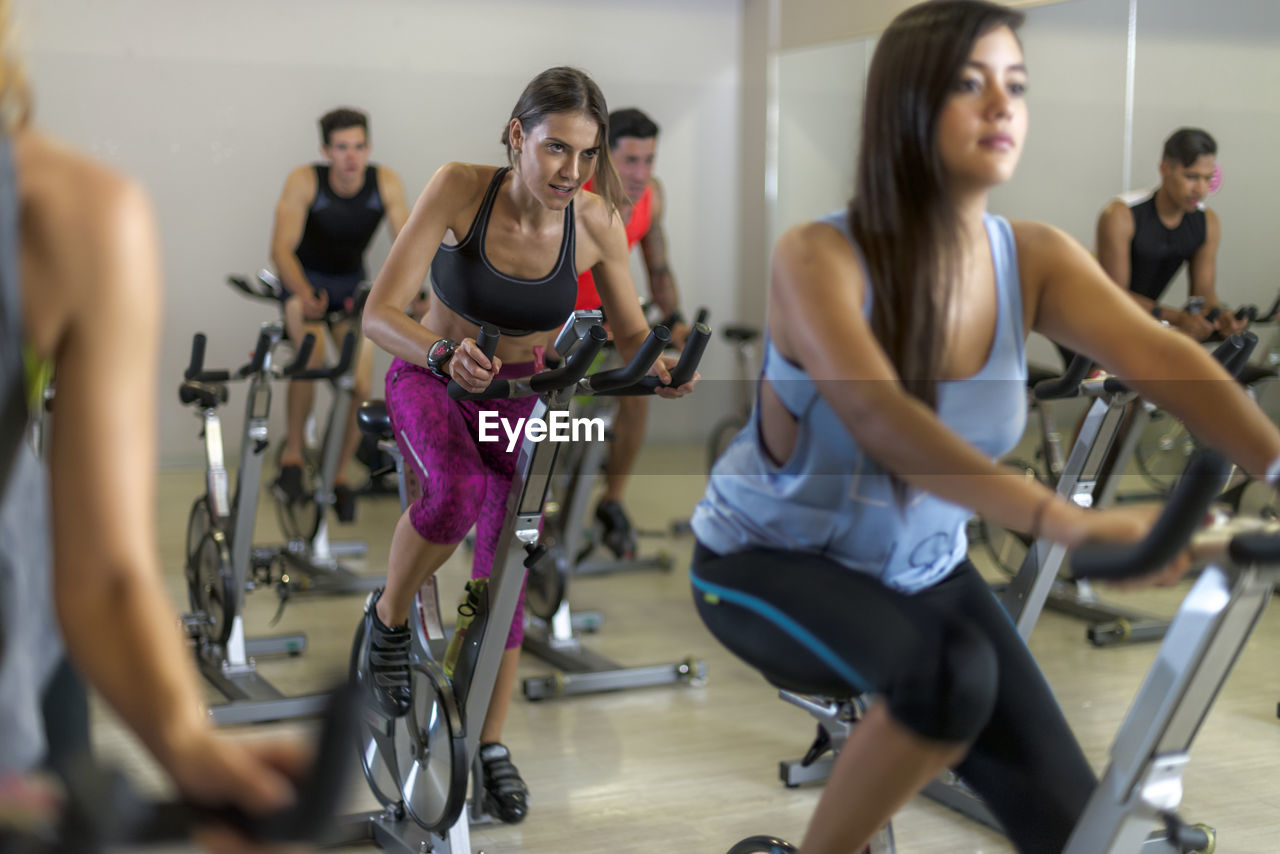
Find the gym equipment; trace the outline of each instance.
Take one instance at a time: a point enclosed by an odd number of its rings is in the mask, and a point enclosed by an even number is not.
[[[412,711],[401,717],[388,717],[371,704],[361,720],[360,756],[364,774],[383,810],[357,817],[330,841],[337,845],[372,839],[386,851],[455,854],[470,852],[469,821],[484,818],[482,799],[475,798],[469,816],[463,816],[468,770],[478,775],[480,725],[486,715],[525,570],[546,555],[539,543],[539,525],[561,442],[533,440],[527,432],[518,456],[508,501],[508,510],[486,592],[485,618],[477,617],[467,630],[451,681],[437,663],[444,637],[434,580],[429,580],[417,594],[410,614]],[[456,400],[540,396],[529,418],[550,423],[555,412],[567,412],[574,395],[651,393],[658,387],[656,378],[643,376],[659,355],[669,334],[663,327],[655,330],[628,364],[616,370],[584,376],[607,336],[599,325],[580,330],[571,318],[557,343],[557,352],[568,354],[565,363],[557,369],[522,379],[495,380],[486,391],[472,395],[451,380],[448,393]],[[672,377],[675,385],[686,383],[693,375],[710,333],[704,326],[694,332]],[[364,652],[363,619],[353,644],[352,679],[362,690],[371,691]],[[360,412],[361,429],[391,438],[384,406],[366,405]],[[498,331],[484,326],[476,340],[486,354],[494,353]],[[668,667],[668,681],[688,680],[695,674]],[[401,499],[408,503],[408,486]],[[476,792],[484,791],[477,778]]]
[[[252,547],[263,457],[266,451],[272,379],[302,375],[313,341],[304,340],[293,363],[282,369],[273,368],[273,352],[283,333],[279,321],[262,323],[251,361],[234,372],[204,369],[205,335],[197,334],[193,340],[191,360],[178,394],[182,403],[196,407],[201,421],[206,465],[205,491],[194,500],[187,525],[185,573],[191,610],[183,623],[194,645],[199,669],[229,701],[210,708],[210,715],[217,724],[246,723],[313,715],[321,708],[321,696],[286,697],[257,673],[252,655],[299,654],[305,649],[306,637],[297,634],[255,639],[245,638],[242,615],[243,596],[250,582],[270,582],[277,551]],[[228,400],[227,381],[233,378],[249,381],[235,492],[232,498],[224,456],[220,408]]]
[[[707,467],[708,473],[733,439],[749,421],[754,402],[756,386],[751,366],[756,362],[755,343],[761,333],[759,329],[746,326],[727,326],[721,330],[721,334],[734,347],[739,402],[735,410],[721,418],[712,428],[707,441]]]

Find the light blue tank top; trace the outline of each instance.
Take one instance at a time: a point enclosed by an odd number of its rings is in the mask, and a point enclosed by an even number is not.
[[[713,468],[705,497],[694,510],[692,530],[704,545],[722,555],[753,548],[775,548],[822,555],[856,570],[872,574],[893,588],[913,593],[939,582],[963,560],[967,549],[966,525],[970,510],[913,489],[902,507],[895,502],[888,473],[860,449],[810,377],[766,340],[763,375],[798,422],[797,441],[791,456],[782,466],[775,465],[760,445],[758,403],[749,421]],[[951,429],[995,460],[1017,444],[1026,422],[1026,371],[1020,283],[1014,235],[1006,219],[986,214],[985,223],[993,258],[998,299],[998,313],[993,343],[986,363],[973,377],[937,383],[938,415]],[[853,243],[843,211],[820,220],[838,228]],[[870,313],[872,291],[868,288],[864,311]]]

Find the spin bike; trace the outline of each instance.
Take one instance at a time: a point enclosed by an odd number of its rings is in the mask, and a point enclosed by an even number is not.
[[[252,544],[263,458],[266,452],[272,381],[283,377],[305,379],[318,373],[303,370],[314,342],[309,335],[300,346],[294,362],[283,369],[273,367],[273,353],[283,334],[281,322],[262,323],[251,361],[234,372],[204,368],[205,336],[198,333],[193,340],[191,361],[179,391],[180,401],[197,409],[201,421],[206,465],[205,491],[193,502],[187,526],[185,572],[191,613],[184,617],[184,625],[195,646],[198,665],[204,677],[228,699],[227,703],[210,707],[211,719],[220,724],[248,723],[312,715],[320,710],[321,696],[286,697],[257,673],[253,655],[300,654],[305,648],[305,636],[297,634],[255,639],[245,638],[242,613],[244,593],[251,583],[269,582],[280,550],[255,549]],[[249,386],[234,496],[225,463],[220,408],[228,400],[227,380],[248,379]],[[287,594],[287,581],[280,591]],[[348,346],[345,361],[352,356]]]
[[[525,571],[544,557],[546,548],[539,545],[539,527],[561,442],[535,440],[526,435],[520,449],[509,495],[507,515],[481,608],[467,630],[451,681],[437,663],[445,644],[434,578],[428,580],[416,595],[410,614],[412,709],[403,717],[388,717],[371,704],[360,721],[359,751],[364,774],[383,810],[357,817],[330,841],[337,845],[372,839],[387,851],[470,854],[470,823],[484,821],[483,797],[475,796],[467,816],[464,812],[469,770],[475,782],[473,792],[481,793],[479,759],[480,722],[485,718]],[[486,391],[471,395],[451,380],[448,394],[457,401],[540,396],[529,417],[550,422],[555,413],[567,413],[574,395],[651,394],[658,388],[657,378],[643,376],[660,354],[670,334],[663,326],[653,330],[636,355],[623,368],[585,375],[608,336],[595,323],[584,329],[570,320],[557,341],[556,350],[568,356],[562,367],[522,379],[495,379]],[[693,332],[671,379],[674,387],[691,380],[710,333],[704,325]],[[360,411],[361,429],[382,437],[381,446],[389,451],[390,427],[384,406],[370,403]],[[351,679],[364,691],[370,691],[362,618],[352,644]],[[476,340],[487,356],[495,352],[498,332],[483,326]],[[678,680],[694,676],[679,665],[665,668]],[[402,501],[410,497],[405,486]]]
[[[1206,824],[1187,825],[1176,813],[1182,797],[1182,780],[1192,742],[1265,609],[1280,574],[1280,522],[1214,512],[1208,526],[1200,528],[1230,477],[1231,465],[1216,453],[1198,450],[1147,538],[1134,545],[1088,545],[1074,550],[1070,565],[1074,576],[1110,582],[1150,575],[1189,546],[1200,573],[1181,605],[1113,743],[1109,763],[1066,845],[1064,854],[1212,853],[1216,845],[1216,832]],[[732,852],[795,852],[795,847],[773,837],[752,837]]]
[[[368,545],[361,541],[332,541],[329,536],[329,520],[336,501],[335,484],[340,465],[343,440],[354,391],[355,348],[359,338],[351,331],[343,341],[343,352],[338,365],[325,369],[315,369],[308,374],[313,381],[326,381],[331,387],[331,401],[319,449],[305,448],[302,482],[306,498],[292,501],[277,485],[270,490],[281,531],[288,543],[280,554],[290,570],[287,592],[310,592],[334,594],[368,592],[378,585],[379,579],[362,577],[341,563],[339,558],[364,556]],[[285,290],[279,279],[267,269],[261,269],[253,280],[229,275],[227,283],[251,297],[279,305]],[[351,315],[358,318],[368,291],[366,287],[357,294]],[[281,441],[276,454],[276,468],[278,472],[284,445]],[[348,347],[353,349],[351,358],[344,357]]]
[[[597,632],[604,621],[600,612],[573,612],[567,596],[571,576],[645,568],[668,570],[673,562],[668,553],[619,561],[587,561],[592,548],[586,523],[593,482],[591,474],[600,469],[607,449],[606,441],[584,441],[562,448],[557,474],[552,479],[540,541],[549,548],[547,558],[530,568],[526,589],[526,628],[523,648],[555,668],[553,676],[526,678],[521,689],[529,700],[666,684],[673,681],[673,673],[694,672],[694,682],[705,677],[705,662],[689,658],[680,663],[676,671],[669,666],[624,667],[584,647],[579,632]],[[597,398],[574,401],[574,413],[581,417],[612,416],[611,408],[597,405]],[[600,310],[577,311],[573,319],[579,338],[593,325],[604,322]],[[700,310],[693,326],[705,325],[706,309]]]

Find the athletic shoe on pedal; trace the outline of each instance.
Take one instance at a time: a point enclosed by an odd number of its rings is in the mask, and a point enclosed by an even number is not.
[[[514,824],[523,820],[527,814],[529,792],[516,767],[511,761],[509,749],[501,743],[494,742],[480,745],[479,756],[482,764],[485,808],[505,823]]]
[[[629,519],[620,503],[616,501],[603,501],[597,506],[595,514],[597,519],[603,526],[603,544],[619,559],[630,558],[634,556],[636,549],[635,536]]]
[[[376,706],[387,715],[397,717],[407,714],[411,706],[409,658],[411,639],[407,625],[393,628],[387,628],[377,616],[376,604],[383,591],[379,589],[371,594],[366,605],[365,627],[366,657],[370,686]]]
[[[354,522],[356,514],[356,493],[346,483],[336,484],[334,490],[335,500],[334,507],[339,521],[345,523]]]
[[[281,467],[275,482],[275,486],[283,495],[288,503],[300,503],[305,498],[302,480],[302,469],[300,465],[294,464],[286,464]]]

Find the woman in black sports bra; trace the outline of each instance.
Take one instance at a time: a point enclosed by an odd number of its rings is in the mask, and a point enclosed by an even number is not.
[[[521,94],[502,136],[510,166],[498,167],[452,162],[439,169],[426,186],[373,285],[364,313],[363,328],[369,338],[396,357],[387,373],[386,402],[404,458],[431,489],[408,509],[395,529],[386,588],[372,598],[367,634],[376,702],[389,714],[403,714],[409,709],[408,617],[415,591],[446,561],[474,523],[477,532],[473,577],[489,576],[516,456],[505,444],[478,441],[479,411],[494,410],[511,421],[528,415],[536,399],[455,402],[444,391],[450,377],[472,392],[485,389],[494,377],[529,375],[538,369],[546,346],[575,306],[578,270],[592,268],[619,354],[629,359],[649,333],[631,277],[624,227],[615,207],[623,193],[606,145],[608,108],[596,84],[579,70],[557,66],[538,75]],[[527,812],[527,790],[500,738],[515,679],[523,622],[523,606],[517,609],[480,741],[487,802],[505,822],[519,822]],[[474,339],[480,322],[496,326],[504,332],[493,360],[484,357]],[[429,274],[431,282],[430,308],[419,324],[404,314]],[[593,175],[600,195],[578,192]],[[661,394],[676,398],[690,392],[693,383]],[[653,369],[664,382],[670,379],[665,360]]]

